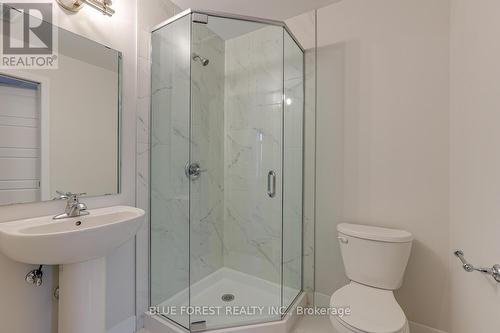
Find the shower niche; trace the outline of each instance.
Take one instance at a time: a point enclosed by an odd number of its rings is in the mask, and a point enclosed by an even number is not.
[[[303,157],[304,89],[304,52],[286,26],[281,22],[216,13],[187,10],[157,27],[152,31],[150,177],[151,260],[150,285],[151,305],[160,307],[165,317],[191,331],[207,330],[280,320],[302,290]],[[228,309],[255,308],[255,313],[236,313]],[[199,313],[203,306],[211,312]]]

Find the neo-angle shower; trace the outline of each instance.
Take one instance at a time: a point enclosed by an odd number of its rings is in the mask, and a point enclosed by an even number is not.
[[[304,78],[303,51],[283,23],[279,22],[220,14],[187,11],[155,28],[152,34],[151,161],[151,304],[165,311],[164,316],[185,328],[195,331],[279,320],[283,317],[279,310],[288,308],[302,291],[302,235]],[[183,311],[187,305],[191,308],[262,307],[262,312],[241,314],[221,312],[212,314]]]

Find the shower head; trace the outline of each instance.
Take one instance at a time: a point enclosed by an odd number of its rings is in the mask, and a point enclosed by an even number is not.
[[[195,53],[193,53],[192,59],[195,61],[199,61],[203,66],[207,66],[209,63],[209,59],[203,57]]]

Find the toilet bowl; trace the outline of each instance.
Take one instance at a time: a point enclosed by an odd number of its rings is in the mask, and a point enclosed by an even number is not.
[[[349,307],[350,314],[342,316],[331,316],[331,320],[338,333],[408,333],[407,322],[405,315],[403,311],[395,299],[392,291],[374,288],[362,285],[352,281],[351,283],[339,289],[332,295],[330,305],[333,308],[338,308]]]
[[[334,315],[330,317],[332,325],[338,333],[410,333],[408,322],[404,313],[394,296],[393,291],[401,286],[411,249],[412,235],[407,231],[344,223],[337,226],[338,238],[347,277],[351,280],[349,284],[335,291],[331,298],[330,304],[331,308],[340,308],[349,309],[348,313],[342,316]]]

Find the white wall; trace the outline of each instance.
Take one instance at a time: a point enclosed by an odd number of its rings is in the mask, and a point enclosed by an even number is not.
[[[122,193],[114,196],[85,199],[90,208],[94,208],[119,204],[134,204],[135,188],[135,134],[135,119],[136,97],[136,0],[120,0],[115,3],[116,14],[112,17],[106,17],[87,6],[77,14],[67,14],[56,8],[60,26],[123,52],[123,72],[124,76],[123,95],[123,131],[128,134],[123,136],[122,147]],[[44,287],[34,288],[24,282],[24,276],[33,266],[17,264],[0,254],[0,332],[29,333],[27,332],[48,333],[54,328],[51,318],[55,315],[51,307],[53,286],[51,269],[47,266]],[[132,240],[108,257],[107,326],[110,328],[135,314],[134,275],[134,240]],[[64,207],[64,202],[40,203],[0,207],[0,223],[19,218],[60,213]],[[26,313],[30,313],[30,318],[26,321]]]
[[[403,287],[397,293],[397,297],[410,320],[443,330],[449,329],[448,312],[449,305],[448,289],[449,271],[448,151],[449,19],[449,2],[430,0],[346,0],[318,10],[318,106],[316,246],[316,291],[329,295],[344,282],[338,246],[334,240],[336,223],[344,221],[406,229],[414,234],[415,240]]]
[[[498,41],[500,30],[500,2],[493,0],[451,0],[451,125],[450,129],[451,147],[450,205],[451,219],[450,231],[451,241],[448,257],[451,261],[451,332],[456,333],[485,332],[496,332],[500,326],[500,286],[490,278],[477,273],[465,273],[451,251],[457,248],[464,250],[467,259],[477,265],[490,266],[495,263],[500,263],[500,206],[498,200],[500,196],[500,155],[499,151],[500,129],[500,95],[499,91],[500,75],[500,45]]]
[[[71,57],[59,54],[59,70],[33,70],[39,75],[49,80],[50,100],[48,133],[50,141],[49,162],[49,184],[44,184],[49,187],[50,198],[57,196],[56,191],[67,191],[92,195],[112,194],[118,192],[118,128],[119,124],[118,111],[118,72],[116,68],[112,69],[100,67]],[[82,93],[88,96],[84,102],[74,103],[82,97]],[[74,177],[77,170],[80,177]],[[98,173],[94,168],[99,165]],[[88,128],[93,132],[89,136]],[[83,91],[74,87],[82,87]]]
[[[345,136],[348,130],[345,121],[347,112],[345,105],[346,81],[349,77],[346,68],[348,62],[346,46],[343,42],[322,47],[317,50],[317,58],[318,70],[317,77],[318,83],[317,92],[318,96],[317,109],[317,157],[316,170],[317,174],[316,195],[316,240],[315,244],[316,266],[315,292],[323,294],[331,295],[334,291],[347,283],[338,245],[336,241],[336,225],[344,220],[343,210],[344,200],[344,192]],[[316,304],[321,304],[320,299],[315,299]]]

